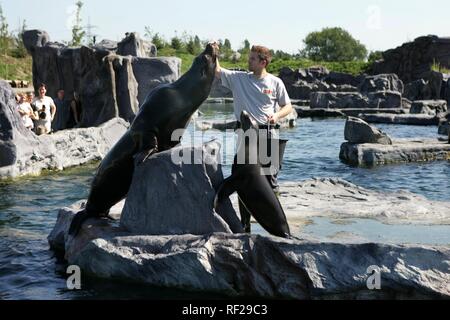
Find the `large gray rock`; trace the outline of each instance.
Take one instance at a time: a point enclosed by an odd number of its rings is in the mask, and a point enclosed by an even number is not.
[[[121,226],[133,233],[150,235],[191,234],[206,234],[214,232],[222,232],[231,233],[232,229],[242,233],[241,224],[230,202],[224,206],[217,214],[213,208],[213,204],[217,189],[223,180],[221,168],[219,164],[220,156],[220,146],[215,142],[206,144],[203,148],[177,147],[165,152],[155,154],[143,164],[136,167],[121,218]]]
[[[443,83],[442,96],[442,98],[446,100],[448,105],[450,105],[450,81],[448,77]]]
[[[392,124],[413,125],[436,126],[440,123],[440,118],[436,116],[425,114],[398,114],[388,113],[370,114],[366,114],[360,115],[360,118],[369,123],[381,123]]]
[[[402,96],[400,92],[396,91],[391,91],[385,90],[387,91],[383,91],[369,92],[368,95],[369,103],[369,107],[374,108],[386,108],[393,109],[402,107]]]
[[[119,118],[115,118],[96,128],[92,128],[65,130],[49,135],[37,136],[29,130],[24,127],[17,111],[13,92],[6,82],[0,80],[0,178],[12,178],[27,175],[38,175],[44,170],[62,170],[69,167],[76,166],[92,161],[102,159],[110,149],[127,129],[128,123]]]
[[[392,145],[370,144],[357,144],[345,142],[341,145],[340,156],[341,160],[349,164],[357,166],[372,166],[399,163],[438,161],[446,160],[450,159],[450,145],[447,140],[443,141],[436,139],[394,139]]]
[[[282,183],[280,189],[282,190],[280,200],[290,224],[294,228],[296,224],[306,221],[314,217],[321,217],[331,219],[371,219],[387,225],[450,225],[450,202],[432,200],[420,195],[404,190],[388,191],[368,189],[338,178],[317,178],[305,181]],[[372,146],[378,149],[391,147],[380,145],[368,145],[367,150]],[[237,208],[237,199],[233,199],[233,205]]]
[[[434,116],[441,113],[445,113],[447,110],[447,102],[444,100],[416,100],[418,101],[413,101],[410,111],[411,114],[423,114],[434,115]]]
[[[375,127],[370,125],[364,121],[358,118],[352,117],[348,117],[345,126],[344,135],[346,140],[350,143],[374,143],[378,144],[391,145],[392,141],[390,137],[385,133]]]
[[[116,41],[111,40],[107,39],[104,39],[102,40],[94,45],[93,44],[93,48],[98,50],[101,51],[106,51],[117,52],[118,46],[118,42]]]
[[[411,100],[434,100],[444,98],[445,100],[445,86],[443,74],[439,72],[433,71],[429,71],[425,76],[425,78],[416,80],[409,83],[405,86],[404,96]]]
[[[411,42],[406,43],[394,49],[388,50],[383,53],[383,59],[374,63],[371,68],[371,74],[392,73],[396,73],[404,83],[409,83],[416,80],[427,78],[431,70],[432,64],[438,64],[442,67],[450,69],[450,38],[440,38],[434,35],[431,35],[418,38]],[[435,99],[441,97],[432,97]]]
[[[143,58],[133,57],[131,60],[133,73],[138,85],[137,89],[139,105],[143,104],[148,94],[154,89],[160,85],[175,82],[181,75],[181,59],[176,57]]]
[[[322,109],[335,108],[339,109],[348,108],[368,108],[369,106],[368,98],[357,92],[313,92],[310,96],[310,107],[313,109]]]
[[[125,37],[122,41],[117,44],[117,54],[124,56],[130,55],[132,56],[144,58],[149,57],[157,57],[157,49],[155,45],[151,43],[140,38],[139,34],[133,32],[130,33],[126,33]]]
[[[331,71],[328,75],[325,76],[323,80],[328,83],[330,84],[334,84],[338,86],[343,85],[349,85],[353,87],[358,87],[360,83],[364,80],[365,76],[363,75],[358,75],[356,76],[351,74],[339,72],[335,72]]]
[[[446,121],[444,121],[440,123],[438,129],[438,134],[448,136],[450,137],[450,122]],[[450,141],[449,142],[450,144]]]
[[[150,91],[158,85],[173,82],[179,78],[181,60],[177,58],[152,58],[124,57],[116,54],[114,43],[101,43],[94,47],[70,48],[62,44],[47,42],[41,46],[30,41],[27,48],[33,57],[33,83],[36,90],[40,83],[46,83],[48,90],[47,96],[55,97],[58,89],[65,89],[66,97],[70,99],[75,91],[79,94],[83,112],[81,127],[96,126],[116,117],[120,117],[131,123],[140,105]]]
[[[342,243],[312,240],[288,240],[269,236],[217,233],[201,235],[150,236],[134,234],[116,226],[106,219],[92,219],[87,221],[76,238],[69,237],[67,233],[71,220],[83,204],[77,204],[72,207],[60,210],[55,227],[48,238],[51,248],[64,251],[69,264],[80,266],[84,273],[107,279],[117,279],[162,287],[181,288],[198,291],[213,291],[235,296],[256,296],[269,298],[322,299],[363,299],[450,298],[449,273],[450,250],[445,246],[395,245],[378,243],[346,242]],[[331,208],[349,210],[355,207],[347,201],[354,201],[358,204],[368,204],[361,197],[372,197],[371,191],[357,187],[343,181],[324,179],[324,181],[308,181],[291,187],[299,191],[290,196],[298,194],[312,203],[329,204]],[[369,290],[367,286],[368,279],[373,273],[367,270],[373,266],[380,267],[381,290]],[[405,201],[406,195],[386,194],[378,200],[372,199],[373,210],[366,210],[372,215],[388,197],[394,203]],[[113,214],[120,211],[120,207],[114,207]],[[334,200],[343,203],[333,206]],[[391,214],[382,214],[388,219]],[[342,194],[336,198],[336,191]],[[422,211],[421,216],[429,216]],[[321,209],[321,213],[328,211]]]
[[[396,74],[380,74],[373,76],[366,76],[360,84],[358,88],[360,92],[367,94],[371,92],[386,91],[394,91],[398,92],[402,94],[404,90],[404,86],[402,81],[398,77]]]
[[[46,43],[50,41],[50,38],[47,32],[42,30],[27,30],[23,32],[22,37],[23,42],[25,47],[29,52],[33,52],[35,47],[41,47],[45,46]]]

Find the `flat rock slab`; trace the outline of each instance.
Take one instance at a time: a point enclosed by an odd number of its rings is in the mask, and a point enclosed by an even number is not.
[[[355,218],[376,220],[386,224],[410,224],[433,225],[450,225],[450,202],[433,201],[419,195],[406,191],[387,192],[370,190],[353,184],[344,180],[336,178],[320,178],[299,182],[282,183],[281,188],[280,201],[291,224],[299,220],[303,220],[313,217],[323,217],[333,219],[350,219]],[[233,204],[237,207],[236,200]]]
[[[115,118],[98,127],[72,129],[59,131],[54,134],[33,137],[37,142],[34,148],[29,148],[28,152],[24,152],[18,160],[12,165],[0,168],[0,179],[12,178],[29,175],[39,175],[45,170],[62,170],[67,168],[81,165],[93,161],[101,160],[118,140],[126,131],[129,125],[126,121],[120,118]]]
[[[216,233],[205,235],[150,236],[130,234],[106,219],[88,221],[75,239],[67,235],[67,230],[74,213],[80,208],[77,206],[60,210],[55,228],[49,238],[50,245],[56,249],[65,248],[65,257],[71,265],[78,265],[84,273],[107,279],[116,279],[157,286],[209,292],[218,292],[232,296],[246,296],[270,298],[313,299],[367,299],[450,298],[450,248],[441,246],[396,245],[369,243],[359,243],[349,244],[308,240],[288,240],[269,236]],[[380,290],[369,290],[366,283],[373,283],[369,277],[373,275],[373,269],[379,270]]]
[[[423,114],[395,114],[382,113],[378,114],[365,114],[358,116],[362,119],[367,122],[372,123],[400,124],[409,125],[438,125],[440,120],[439,117],[431,115]]]
[[[441,160],[450,160],[450,144],[446,141],[442,141],[438,139],[425,139],[420,138],[416,139],[394,139],[392,145],[370,144],[371,143],[359,144],[354,144],[346,142],[341,145],[340,158],[343,162],[357,166],[374,166],[398,163],[423,162]]]

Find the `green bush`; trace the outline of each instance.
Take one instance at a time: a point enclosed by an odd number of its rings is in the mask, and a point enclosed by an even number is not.
[[[325,28],[318,32],[310,32],[304,40],[305,47],[302,52],[303,56],[315,61],[325,61],[329,62],[338,61],[353,61],[364,60],[367,55],[367,48],[357,40],[353,38],[349,32],[339,27],[333,28]]]

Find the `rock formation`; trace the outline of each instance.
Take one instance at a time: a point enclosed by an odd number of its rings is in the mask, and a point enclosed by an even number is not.
[[[119,118],[115,118],[98,127],[66,130],[49,135],[37,136],[29,130],[25,128],[18,113],[12,90],[5,81],[0,81],[0,178],[12,178],[27,175],[38,175],[44,170],[61,170],[68,167],[77,166],[92,161],[102,159],[109,150],[127,129],[128,123]]]
[[[79,94],[82,106],[82,127],[96,126],[115,117],[120,117],[129,122],[133,120],[135,114],[149,92],[158,85],[175,81],[180,75],[180,68],[181,60],[177,58],[149,58],[148,56],[156,54],[154,47],[142,40],[134,33],[128,34],[126,38],[118,44],[111,41],[103,41],[92,47],[83,46],[76,48],[68,47],[62,44],[49,41],[48,33],[38,30],[24,31],[23,39],[27,49],[33,57],[33,83],[36,90],[40,83],[46,83],[48,89],[47,95],[55,97],[58,89],[64,89],[66,93],[66,98],[72,98],[74,91]],[[127,56],[118,55],[121,53]]]
[[[411,244],[370,243],[363,241],[342,241],[308,239],[288,240],[270,236],[222,233],[215,232],[202,235],[148,235],[130,232],[106,219],[93,219],[87,221],[76,238],[69,237],[67,232],[71,219],[83,204],[77,203],[71,207],[59,210],[57,223],[48,238],[51,248],[64,252],[69,264],[79,265],[85,273],[98,277],[171,288],[180,288],[197,291],[218,292],[234,297],[252,297],[302,299],[437,299],[450,297],[450,272],[449,268],[450,254],[448,247]],[[287,215],[290,223],[296,219],[333,213],[334,218],[379,218],[386,223],[402,221],[406,223],[449,223],[450,204],[446,203],[434,203],[407,192],[377,192],[365,189],[339,179],[316,179],[308,181],[282,185],[283,193],[280,200],[288,210]],[[370,274],[369,267],[378,267],[381,283],[380,290],[369,290],[367,285]],[[112,208],[111,213],[118,219],[123,206],[123,202]],[[187,217],[196,212],[186,212]],[[184,216],[179,223],[183,224]]]
[[[372,67],[372,74],[391,73],[395,73],[405,83],[409,83],[416,80],[425,79],[429,78],[431,70],[432,64],[437,64],[450,70],[450,38],[440,38],[434,35],[426,36],[420,37],[411,42],[406,43],[394,49],[383,52],[383,59],[374,63]]]
[[[354,144],[365,143],[373,143],[378,144],[391,145],[392,141],[390,137],[385,133],[371,125],[360,119],[359,118],[349,117],[346,122],[345,126],[344,135],[345,139],[350,143],[356,143]]]

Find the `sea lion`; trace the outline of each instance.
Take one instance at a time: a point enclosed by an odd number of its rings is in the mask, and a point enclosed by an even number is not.
[[[125,197],[129,189],[134,171],[135,161],[139,164],[146,160],[152,154],[167,150],[179,144],[179,141],[172,141],[172,133],[178,129],[186,128],[192,116],[198,108],[208,97],[215,76],[216,60],[218,53],[218,47],[212,44],[208,44],[203,52],[195,58],[190,69],[174,83],[162,85],[151,91],[142,105],[130,127],[127,131],[108,153],[100,164],[93,180],[85,209],[76,214],[69,229],[69,234],[76,235],[84,221],[91,217],[107,217],[111,207]]]
[[[245,159],[244,164],[237,163],[233,165],[231,176],[224,180],[217,192],[214,202],[215,209],[225,198],[227,198],[237,190],[239,198],[245,207],[263,228],[273,235],[285,238],[291,238],[289,226],[283,209],[269,182],[263,172],[259,157],[258,146],[258,142],[243,138],[238,147],[238,155],[241,155],[241,159]],[[250,132],[247,130],[255,130],[254,137],[258,137],[258,126],[254,120],[250,118],[249,114],[245,110],[241,114],[241,125],[244,132]],[[242,217],[244,224],[247,217]]]

